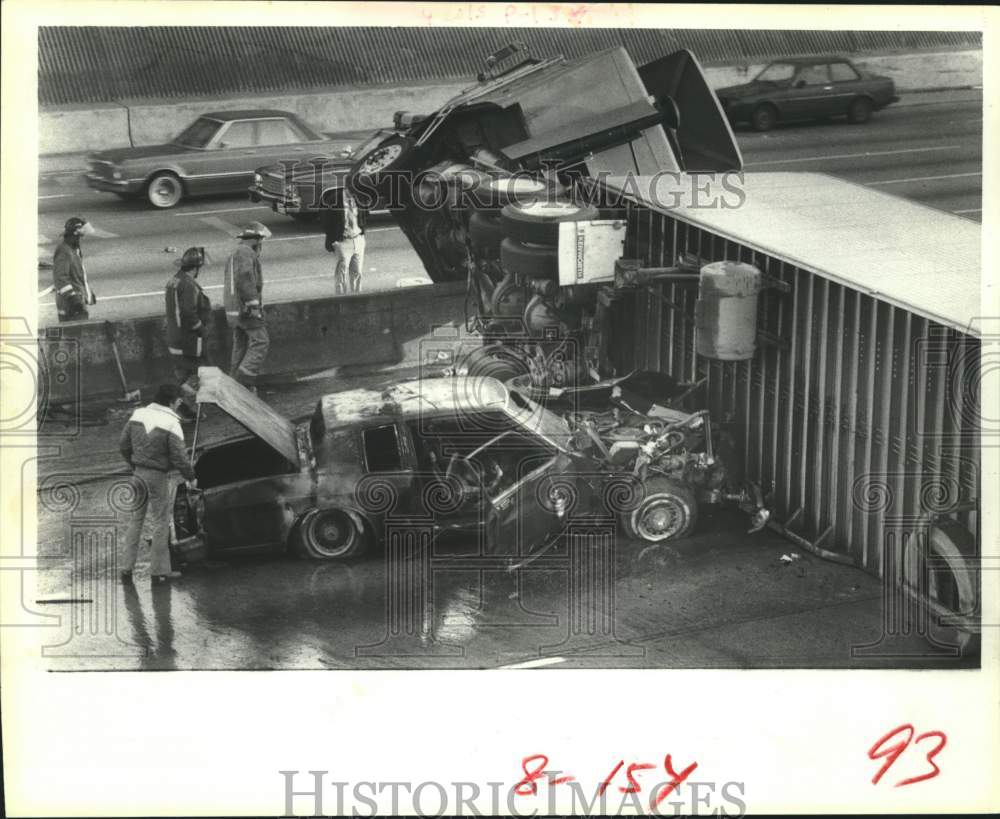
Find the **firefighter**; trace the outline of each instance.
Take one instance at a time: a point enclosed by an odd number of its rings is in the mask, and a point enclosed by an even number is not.
[[[269,347],[269,338],[264,320],[262,296],[263,280],[260,258],[263,241],[272,235],[267,227],[258,222],[250,222],[242,228],[236,238],[241,241],[228,260],[226,269],[224,295],[227,320],[233,328],[233,342],[230,375],[250,390],[256,393],[256,382]]]
[[[90,288],[84,266],[81,245],[81,237],[94,234],[94,229],[88,221],[80,217],[72,217],[65,222],[63,241],[56,247],[53,260],[53,283],[59,322],[89,319],[88,306],[96,304],[96,297]]]
[[[211,303],[197,279],[201,268],[212,261],[204,247],[191,247],[186,250],[180,260],[174,261],[180,270],[165,284],[165,300],[168,350],[171,356],[174,373],[185,400],[179,413],[183,421],[195,418],[198,380],[198,367],[208,365],[207,344],[212,311]]]

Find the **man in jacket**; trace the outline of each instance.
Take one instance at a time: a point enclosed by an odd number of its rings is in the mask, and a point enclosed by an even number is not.
[[[224,292],[225,305],[228,321],[233,328],[233,341],[230,373],[232,377],[252,391],[256,393],[256,381],[269,348],[269,338],[264,321],[262,295],[263,281],[260,257],[263,240],[271,236],[270,229],[258,222],[251,222],[243,227],[237,237],[240,243],[227,261]]]
[[[150,574],[153,583],[164,582],[181,574],[171,570],[168,537],[171,510],[168,471],[178,469],[191,488],[195,487],[195,474],[187,455],[179,418],[175,410],[184,402],[177,384],[164,384],[159,387],[153,403],[134,411],[120,436],[120,451],[132,471],[136,505],[125,535],[125,554],[121,575],[122,582],[131,582],[144,521],[148,518],[152,529]]]
[[[211,302],[197,280],[201,267],[211,261],[204,247],[191,247],[186,250],[181,259],[176,261],[179,270],[165,285],[165,299],[168,351],[171,356],[174,373],[186,402],[182,407],[182,420],[187,420],[184,416],[194,417],[198,380],[198,367],[209,364],[207,353],[207,340],[212,311]]]
[[[80,217],[72,217],[66,221],[62,242],[56,247],[53,260],[53,283],[59,322],[89,319],[87,307],[96,303],[96,297],[89,286],[83,260],[81,245],[81,236],[92,235],[95,231],[88,221]]]
[[[327,251],[334,254],[335,266],[335,293],[339,295],[348,292],[345,273],[350,277],[350,293],[360,293],[365,249],[365,231],[367,219],[367,211],[359,207],[356,200],[346,188],[342,188],[338,193],[333,205],[326,213],[326,233],[325,246]]]

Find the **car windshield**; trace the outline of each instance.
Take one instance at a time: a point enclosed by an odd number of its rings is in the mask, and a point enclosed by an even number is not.
[[[187,147],[202,148],[206,146],[217,132],[221,124],[220,121],[204,117],[200,117],[184,131],[174,139],[174,143]]]
[[[795,67],[792,63],[778,62],[773,62],[764,69],[755,77],[755,81],[767,81],[774,82],[790,80],[794,74]]]

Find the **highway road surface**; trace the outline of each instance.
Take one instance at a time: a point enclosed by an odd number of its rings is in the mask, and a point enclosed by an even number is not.
[[[165,212],[88,189],[80,177],[45,173],[39,179],[39,260],[49,260],[65,219],[76,214],[87,217],[98,231],[86,243],[88,275],[100,301],[91,311],[92,317],[117,318],[148,314],[161,308],[163,282],[176,270],[173,261],[189,245],[206,245],[216,262],[202,272],[201,279],[213,301],[220,301],[225,260],[235,243],[234,236],[240,223],[256,219],[268,225],[274,237],[265,244],[266,299],[273,301],[333,295],[332,257],[325,252],[318,224],[300,223],[240,197],[196,199]],[[764,135],[743,129],[737,131],[747,171],[800,171],[823,172],[907,198],[971,220],[980,220],[982,204],[982,92],[955,91],[916,95],[920,104],[900,104],[876,113],[868,125],[851,125],[835,120],[782,127]],[[371,220],[363,283],[368,290],[393,288],[403,282],[430,281],[405,238],[388,216]],[[39,318],[41,326],[56,322],[53,297],[40,298]],[[51,270],[38,269],[39,292],[51,284]]]

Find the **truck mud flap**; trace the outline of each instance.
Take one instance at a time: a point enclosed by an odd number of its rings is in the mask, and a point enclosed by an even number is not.
[[[637,71],[648,92],[662,105],[668,97],[676,107],[679,121],[675,130],[666,128],[668,138],[676,151],[682,168],[688,172],[700,171],[717,172],[742,170],[743,163],[740,151],[729,123],[714,92],[710,88],[702,68],[693,54],[685,49],[641,66]]]

